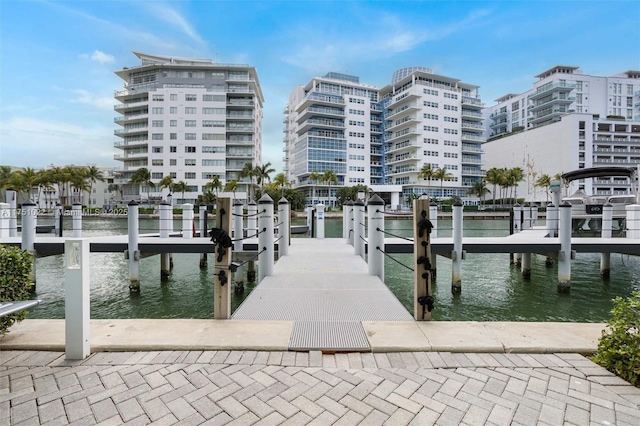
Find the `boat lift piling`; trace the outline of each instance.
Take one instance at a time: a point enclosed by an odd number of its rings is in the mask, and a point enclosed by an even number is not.
[[[452,232],[453,242],[453,250],[451,254],[452,266],[452,273],[451,290],[454,295],[461,293],[462,269],[462,261],[465,255],[462,244],[463,234],[463,205],[459,200],[453,204],[453,218],[453,228]]]
[[[72,225],[73,229],[72,238],[82,238],[82,203],[74,203],[72,206]]]
[[[250,200],[248,204],[247,213],[247,237],[256,235],[258,231],[258,223],[257,212],[258,210],[256,202],[254,200]],[[247,282],[256,282],[256,277],[255,262],[254,260],[250,260],[247,265]]]
[[[173,210],[171,205],[166,201],[162,201],[159,206],[159,234],[160,238],[169,238],[171,233],[173,230]],[[168,253],[160,253],[160,270],[161,280],[166,280],[169,278],[171,271],[171,255]]]
[[[137,202],[131,201],[128,205],[128,249],[125,253],[125,258],[128,259],[129,271],[129,288],[131,292],[140,292],[140,283],[139,268],[140,254],[138,249],[139,233],[139,224],[138,220],[139,212],[139,206]]]
[[[571,222],[571,204],[565,202],[560,205],[559,212],[560,221],[559,226],[560,251],[558,254],[558,292],[563,293],[567,293],[570,291],[571,271],[571,261],[574,255],[571,249],[571,235],[572,231]]]
[[[613,211],[613,207],[610,203],[606,203],[603,208],[602,222],[601,235],[602,238],[612,238]],[[610,275],[610,252],[601,252],[600,275],[602,279],[609,279]]]
[[[208,218],[207,214],[208,214],[206,205],[203,204],[199,206],[199,213],[200,235],[201,238],[208,238]],[[208,265],[207,253],[200,253],[200,260],[199,265],[200,269],[206,269]]]
[[[243,246],[243,228],[244,230],[243,204],[240,200],[236,199],[233,202],[233,216],[232,220],[233,230],[233,250],[237,253],[242,252]],[[233,279],[237,291],[243,290],[244,288],[243,266],[238,266],[235,272],[233,272]]]
[[[278,257],[284,256],[288,255],[289,250],[291,229],[290,226],[290,219],[291,215],[289,201],[283,197],[278,202],[278,215],[279,219],[278,232],[279,237],[278,250]]]
[[[16,190],[12,188],[8,188],[6,191],[6,199],[9,204],[9,237],[18,237],[17,224],[17,194]]]
[[[59,203],[57,203],[54,209],[54,216],[55,236],[58,237],[62,237],[63,235],[63,206]]]
[[[0,203],[0,238],[5,238],[9,236],[9,223],[10,207],[9,203]]]
[[[523,278],[527,280],[531,278],[531,253],[521,253],[521,273]],[[532,229],[532,207],[526,204],[523,208],[523,219],[522,230],[527,230]]]
[[[438,205],[434,202],[429,203],[429,214],[430,220],[433,226],[431,234],[431,238],[438,238]],[[437,273],[437,256],[434,254],[431,258],[431,272],[432,280],[435,280]]]
[[[36,263],[35,240],[37,224],[37,209],[36,205],[33,201],[29,200],[22,204],[22,221],[21,244],[21,249],[31,252],[33,256],[33,265],[30,272],[29,277],[30,282],[33,283],[33,289],[35,289],[36,281]]]

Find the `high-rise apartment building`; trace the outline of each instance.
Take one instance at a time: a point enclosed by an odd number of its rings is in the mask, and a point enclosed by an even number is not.
[[[483,160],[485,168],[521,167],[525,173],[525,179],[518,187],[517,193],[529,201],[547,201],[546,189],[534,186],[535,181],[543,174],[552,176],[577,169],[604,166],[634,166],[640,163],[640,71],[629,71],[612,76],[592,76],[583,74],[578,67],[556,66],[540,74],[532,89],[520,94],[508,94],[498,99],[497,104],[486,109],[484,113],[488,120]],[[593,195],[612,195],[629,193],[632,183],[625,177],[576,180],[565,190],[567,194],[579,189]]]
[[[174,182],[184,181],[187,185],[183,200],[181,192],[174,194],[173,203],[194,202],[198,195],[204,192],[203,186],[215,175],[224,183],[234,179],[239,182],[238,198],[245,198],[249,183],[248,179],[240,179],[239,173],[246,163],[261,165],[262,108],[264,100],[255,68],[247,65],[231,64],[217,64],[209,60],[179,58],[133,52],[141,61],[140,66],[127,67],[115,72],[124,82],[124,90],[116,91],[114,96],[120,103],[114,107],[119,114],[114,122],[122,127],[114,132],[120,139],[114,146],[123,152],[114,158],[123,162],[123,171],[119,183],[124,184],[124,199],[146,199],[147,187],[128,184],[136,169],[147,167],[151,173],[151,181],[157,186],[150,188],[150,201],[159,201],[169,192],[156,185],[164,176],[171,176]]]
[[[480,144],[484,141],[481,110],[483,106],[477,94],[478,86],[470,85],[453,78],[437,75],[423,67],[410,67],[396,71],[390,84],[381,89],[360,83],[358,77],[335,73],[313,78],[307,85],[298,87],[291,93],[285,113],[284,163],[289,179],[296,187],[304,190],[310,203],[322,202],[334,204],[336,188],[309,178],[313,172],[321,174],[332,169],[338,177],[338,186],[365,185],[384,195],[393,207],[400,205],[408,206],[412,195],[429,193],[431,197],[446,198],[457,196],[468,202],[474,201],[468,195],[468,189],[482,177]],[[425,164],[431,164],[433,170],[445,170],[448,178],[437,182],[417,178]]]

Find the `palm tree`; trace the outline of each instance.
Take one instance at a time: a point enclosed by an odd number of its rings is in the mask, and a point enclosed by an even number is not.
[[[288,185],[288,181],[285,173],[281,172],[282,173],[279,173],[274,177],[273,182],[275,184],[277,188],[281,188],[282,192],[282,196],[284,196],[284,190],[287,185]]]
[[[432,167],[431,163],[429,163],[424,165],[418,175],[419,180],[420,179],[426,179],[428,182],[427,199],[431,198],[430,197],[429,193],[430,189],[430,183],[434,176],[435,171]]]
[[[89,182],[89,205],[91,205],[91,200],[92,188],[93,184],[97,182],[97,181],[104,182],[105,180],[104,176],[101,170],[93,165],[86,168],[86,177]]]
[[[65,186],[67,182],[68,177],[65,169],[56,166],[49,169],[51,176],[52,182],[56,184],[60,203],[64,205],[65,203],[64,194]]]
[[[517,202],[517,187],[525,178],[524,174],[524,170],[520,167],[515,167],[507,170],[507,179],[508,187],[512,188],[512,192],[514,200],[514,203]]]
[[[224,191],[227,192],[232,192],[235,200],[235,198],[237,189],[238,189],[238,182],[235,180],[230,180],[225,184]]]
[[[38,187],[39,178],[37,173],[33,168],[27,167],[26,169],[20,170],[15,171],[10,179],[10,184],[19,192],[26,192],[28,197],[26,198],[31,199],[33,189]]]
[[[486,172],[484,179],[486,182],[493,185],[493,193],[492,191],[493,199],[492,204],[495,205],[496,192],[496,188],[500,183],[502,174],[499,168],[493,167]]]
[[[312,198],[316,198],[318,180],[320,179],[322,175],[315,171],[310,173],[308,179],[314,181],[313,194]]]
[[[123,191],[122,193],[123,188],[122,185],[114,183],[112,183],[108,185],[108,192],[113,193],[111,192],[116,192],[118,193],[120,197],[120,201],[122,201],[123,195]]]
[[[222,189],[222,183],[218,175],[213,175],[208,183],[204,185],[204,189],[211,191],[211,190],[215,191],[216,199],[218,195],[218,191]]]
[[[12,170],[10,166],[0,166],[0,190],[2,190],[3,196],[2,198],[6,200],[6,190],[9,185],[10,177],[11,179]]]
[[[143,167],[135,171],[131,177],[129,183],[132,184],[142,185],[146,186],[147,190],[147,202],[150,202],[150,188],[155,188],[155,184],[151,180],[151,173],[148,168]]]
[[[166,175],[159,181],[158,186],[162,189],[167,188],[169,191],[170,194],[172,190],[174,185],[173,179],[171,175]]]
[[[442,167],[444,168],[438,168],[434,173],[433,178],[440,181],[441,197],[444,197],[443,188],[443,181],[445,180],[449,180],[453,179],[453,175],[452,175],[447,171],[446,167]]]
[[[240,178],[249,178],[250,181],[249,186],[249,195],[250,199],[253,199],[253,179],[255,175],[255,169],[251,163],[245,163],[242,169],[238,174],[239,179]],[[235,198],[235,194],[234,192],[234,196]],[[237,185],[237,180],[236,183]]]
[[[83,196],[86,186],[88,186],[88,181],[86,175],[86,169],[79,167],[73,167],[72,170],[71,178],[70,182],[74,188],[80,191],[79,196],[79,202],[83,205]]]
[[[484,196],[491,191],[486,187],[486,183],[483,179],[479,181],[475,182],[472,187],[468,190],[468,194],[471,195],[476,195],[480,198],[481,204],[484,200]]]
[[[264,181],[265,180],[271,181],[270,174],[275,172],[275,169],[272,169],[270,161],[260,166],[256,166],[254,170],[254,175],[257,179],[257,184],[260,185],[261,191],[262,193]]]
[[[181,192],[182,196],[182,204],[184,204],[185,203],[184,194],[187,189],[188,185],[188,183],[183,181],[179,181],[173,185],[173,190],[176,192]]]
[[[545,188],[546,200],[547,204],[549,201],[549,191],[551,183],[551,178],[548,174],[543,174],[535,181],[534,186],[541,187]]]
[[[327,169],[322,176],[322,181],[327,183],[329,187],[328,190],[329,203],[331,206],[331,183],[337,184],[338,181],[336,173],[332,170],[331,169]]]

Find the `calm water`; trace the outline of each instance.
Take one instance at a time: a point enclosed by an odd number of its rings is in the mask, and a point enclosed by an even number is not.
[[[557,293],[557,268],[545,268],[544,257],[532,256],[532,276],[530,280],[522,280],[519,269],[509,265],[509,254],[469,254],[463,263],[462,295],[451,295],[451,263],[447,258],[437,257],[437,278],[433,286],[435,309],[432,313],[435,320],[520,321],[564,321],[599,322],[608,319],[612,297],[627,296],[634,290],[640,289],[640,260],[633,256],[611,255],[612,278],[608,281],[601,281],[599,274],[599,254],[578,254],[572,265],[571,294]],[[141,293],[131,294],[128,288],[128,268],[122,253],[107,254],[91,254],[91,317],[97,319],[128,318],[213,318],[213,260],[204,271],[199,268],[199,255],[175,254],[173,274],[168,281],[160,281],[159,255],[141,260]],[[62,255],[37,259],[37,297],[44,302],[32,310],[29,318],[64,318],[64,273]],[[413,272],[389,259],[385,260],[385,283],[411,313],[413,309]],[[126,234],[127,220],[89,218],[83,222],[83,236],[94,236]],[[502,236],[508,234],[508,222],[504,220],[465,220],[464,236]],[[410,220],[386,220],[386,230],[399,235],[412,236]],[[342,220],[326,220],[326,237],[342,237]],[[245,283],[244,292],[234,293],[232,308],[236,308],[256,285]],[[140,223],[140,233],[157,232],[157,221],[142,219]],[[451,221],[439,220],[439,236],[451,236]],[[395,259],[412,268],[413,255],[392,255]],[[181,228],[181,221],[175,221],[174,230]],[[292,224],[303,224],[305,220],[294,220]]]

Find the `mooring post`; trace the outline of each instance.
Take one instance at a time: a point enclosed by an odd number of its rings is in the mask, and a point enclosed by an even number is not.
[[[546,229],[548,238],[555,238],[556,234],[558,214],[558,207],[552,203],[549,203],[546,208]],[[546,256],[545,263],[545,267],[549,268],[553,266],[553,258],[550,256]]]
[[[571,246],[571,205],[566,201],[559,206],[559,236],[561,249],[558,255],[558,292],[565,293],[570,292],[571,266],[572,253]]]
[[[315,208],[311,206],[307,206],[309,207],[306,207],[306,220],[308,231],[309,236],[310,238],[314,238],[315,233],[314,232],[314,217],[313,213]]]
[[[288,200],[282,196],[278,203],[278,216],[280,219],[280,223],[278,227],[279,240],[278,245],[279,257],[283,256],[288,255],[288,250],[290,243],[290,206]]]
[[[64,255],[65,259],[65,358],[69,360],[81,360],[90,355],[90,242],[85,239],[70,239],[65,241]]]
[[[129,287],[132,292],[140,292],[140,283],[139,266],[140,254],[138,250],[139,228],[138,215],[139,217],[139,207],[138,203],[132,200],[128,205],[128,248],[126,255],[129,265]]]
[[[539,216],[539,209],[537,205],[532,205],[531,208],[532,226],[537,226],[537,224]]]
[[[182,239],[193,239],[194,226],[193,222],[194,216],[194,208],[193,204],[187,203],[182,204]]]
[[[232,220],[233,230],[233,246],[234,252],[243,252],[243,235],[244,229],[243,204],[240,200],[236,199],[233,202],[233,216]],[[237,287],[242,288],[244,287],[243,267],[239,266],[235,272],[233,272],[233,278]]]
[[[166,201],[162,201],[159,206],[159,234],[160,238],[169,238],[170,234],[173,230],[172,211],[172,206]],[[170,255],[169,253],[160,253],[160,270],[161,280],[166,280],[170,275],[171,268]]]
[[[380,280],[384,282],[384,231],[385,227],[384,220],[384,200],[375,193],[369,200],[367,204],[368,208],[368,253],[367,258],[369,274],[377,276]]]
[[[60,237],[64,236],[63,235],[63,216],[64,218],[63,210],[63,206],[59,203],[57,203],[54,209],[54,214],[55,236]]]
[[[209,238],[208,233],[208,225],[207,206],[202,203],[199,207],[199,218],[200,238]],[[200,269],[206,269],[208,265],[207,253],[200,253],[200,260],[199,265]]]
[[[430,216],[430,207],[428,199],[418,199],[413,201],[414,259],[414,318],[418,321],[427,321],[431,320],[431,312],[433,308],[434,302],[431,290],[432,277],[431,272],[431,265],[432,256],[431,251]]]
[[[258,217],[259,237],[258,252],[260,253],[258,257],[259,262],[258,267],[258,283],[260,283],[264,277],[269,276],[273,274],[274,256],[274,228],[273,224],[274,208],[273,200],[266,192],[258,201],[258,205],[260,212]]]
[[[354,221],[353,225],[354,231],[354,242],[355,254],[361,256],[364,260],[365,256],[365,243],[364,245],[365,230],[363,225],[364,217],[364,202],[359,198],[354,204]]]
[[[346,205],[347,209],[346,218],[346,244],[354,245],[353,239],[354,235],[354,226],[353,228],[354,220],[354,205],[353,201],[347,201]]]
[[[9,203],[0,203],[0,238],[9,237],[10,210]]]
[[[628,205],[625,207],[626,211],[626,238],[636,239],[640,239],[640,205],[636,204]]]
[[[74,238],[82,238],[82,204],[78,203],[74,203],[72,206],[72,225],[73,229],[72,236]]]
[[[231,315],[231,284],[230,267],[232,259],[232,247],[225,248],[218,244],[213,255],[215,259],[214,300],[214,319],[228,319]],[[232,234],[232,204],[230,198],[218,198],[216,202],[216,228],[221,230],[229,236]]]
[[[526,252],[521,254],[521,274],[524,279],[530,279],[531,275],[531,252]],[[527,204],[525,204],[523,208],[523,221],[522,230],[530,230],[532,227],[532,207]]]
[[[613,213],[613,207],[610,203],[606,203],[603,207],[602,221],[601,234],[601,238],[612,238]],[[606,279],[610,278],[610,252],[601,252],[600,272],[601,278]]]
[[[429,213],[430,221],[433,226],[430,238],[438,238],[438,205],[434,202],[430,202],[429,207]],[[437,255],[434,254],[431,258],[431,270],[432,280],[436,278],[437,272]]]
[[[248,204],[247,234],[247,238],[248,237],[252,238],[257,236],[258,228],[258,222],[257,213],[258,209],[257,204],[254,200],[250,200]],[[256,280],[255,261],[248,261],[247,274],[247,282],[255,282]]]
[[[325,205],[322,203],[316,205],[316,239],[325,239]]]
[[[17,224],[17,191],[9,187],[6,191],[6,199],[9,204],[9,237],[18,237]]]
[[[520,233],[522,229],[523,219],[523,208],[520,204],[516,202],[513,207],[514,217],[513,226],[514,226],[513,230],[514,234]],[[522,253],[514,253],[514,262],[517,266],[521,266]]]
[[[453,294],[457,294],[461,293],[462,265],[462,260],[464,259],[464,255],[462,243],[463,235],[463,205],[459,200],[453,204],[453,229],[452,233],[453,239],[453,252],[451,253],[452,265],[452,285],[451,290]]]
[[[342,236],[344,240],[348,242],[348,224],[347,226],[348,215],[347,210],[348,210],[346,201],[342,207]]]
[[[22,204],[22,214],[21,249],[29,251],[32,253],[34,259],[33,266],[29,275],[30,282],[35,286],[36,282],[36,262],[35,241],[37,222],[37,206],[33,201],[29,200]]]

